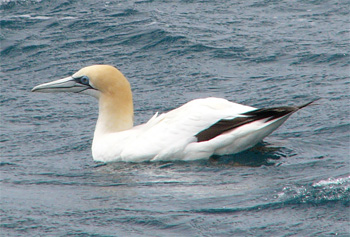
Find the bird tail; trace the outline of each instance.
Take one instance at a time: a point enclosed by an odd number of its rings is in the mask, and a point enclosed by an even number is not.
[[[312,101],[307,103],[300,106],[284,106],[278,107],[257,109],[243,113],[239,116],[233,119],[224,119],[220,120],[208,128],[203,130],[194,136],[198,137],[196,141],[201,142],[210,140],[226,132],[255,121],[266,119],[266,123],[275,120],[285,118],[295,112],[311,104],[317,100]]]
[[[298,109],[296,110],[298,110],[308,106],[319,100],[321,98],[317,98],[319,99],[316,99],[312,101],[307,103],[300,106],[295,107]]]

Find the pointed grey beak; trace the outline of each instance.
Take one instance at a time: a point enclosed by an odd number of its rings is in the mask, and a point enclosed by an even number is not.
[[[72,92],[77,93],[82,92],[88,89],[91,89],[91,86],[82,84],[78,82],[78,80],[70,76],[70,77],[65,78],[57,80],[52,82],[41,84],[37,86],[35,86],[32,90],[32,92],[41,92],[45,93],[58,92]]]

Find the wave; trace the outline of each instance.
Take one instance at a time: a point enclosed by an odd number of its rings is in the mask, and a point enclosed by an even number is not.
[[[148,49],[155,48],[162,45],[174,44],[176,43],[182,45],[187,43],[187,41],[185,41],[186,37],[179,35],[173,35],[165,30],[159,29],[155,28],[157,29],[151,29],[141,32],[137,32],[133,34],[129,34],[126,39],[120,42],[119,44],[124,45],[133,45],[138,44],[143,45],[142,49]]]
[[[332,54],[326,53],[315,54],[311,53],[303,53],[296,56],[297,57],[297,61],[293,62],[292,65],[297,65],[306,63],[325,64],[334,65],[339,63],[344,65],[340,65],[342,66],[348,66],[349,64],[350,58],[348,53],[336,53]]]
[[[271,209],[280,209],[291,205],[302,204],[321,205],[326,204],[330,202],[338,202],[346,206],[350,206],[350,176],[346,177],[330,178],[326,180],[321,180],[312,184],[308,186],[288,186],[284,187],[282,191],[278,193],[275,197],[275,201],[259,204],[251,206],[239,207],[208,208],[197,209],[193,209],[183,212],[189,212],[211,214],[229,214],[241,212],[254,211],[261,211]]]
[[[326,180],[321,180],[316,182],[309,186],[288,186],[284,187],[282,191],[277,194],[277,199],[285,203],[289,203],[293,204],[300,203],[304,203],[321,204],[329,202],[338,201],[342,202],[347,205],[349,204],[350,200],[350,176],[345,177],[335,178],[330,178]]]

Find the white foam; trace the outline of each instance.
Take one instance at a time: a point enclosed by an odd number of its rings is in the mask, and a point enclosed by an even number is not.
[[[322,180],[318,182],[313,184],[312,186],[315,187],[325,186],[334,185],[341,185],[347,183],[349,183],[350,186],[350,176],[347,177],[334,179],[335,178],[330,178],[326,180]]]

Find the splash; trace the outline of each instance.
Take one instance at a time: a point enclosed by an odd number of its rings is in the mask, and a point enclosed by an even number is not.
[[[330,178],[326,180],[321,180],[310,185],[304,186],[287,186],[283,188],[282,192],[278,193],[276,198],[285,203],[310,203],[319,204],[326,203],[332,201],[337,201],[344,202],[345,205],[348,205],[350,201],[350,176],[345,177],[335,178]]]
[[[330,178],[326,180],[322,180],[313,184],[312,186],[314,187],[331,186],[336,186],[343,185],[349,188],[350,184],[350,174],[348,177],[335,179],[334,178]]]

